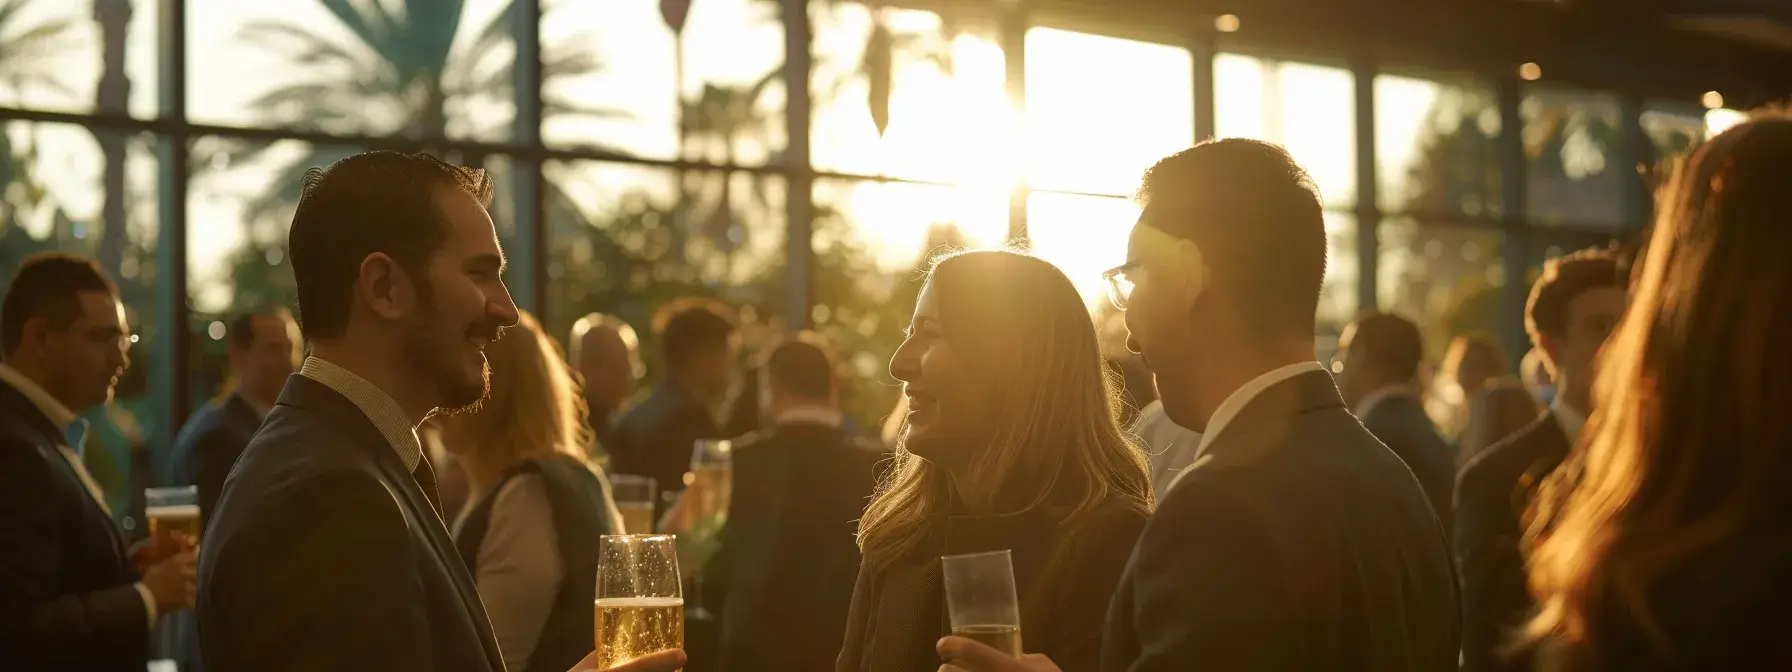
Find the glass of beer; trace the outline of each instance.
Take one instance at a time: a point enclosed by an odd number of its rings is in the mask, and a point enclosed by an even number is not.
[[[674,536],[669,535],[604,535],[600,537],[599,560],[595,601],[595,647],[599,669],[609,669],[660,650],[683,648],[684,624],[682,585]]]
[[[613,497],[617,508],[623,519],[626,533],[633,534],[650,534],[654,532],[654,516],[657,484],[655,480],[649,477],[626,474],[610,474],[609,478]]]
[[[170,532],[179,531],[188,536],[194,544],[198,543],[201,530],[200,510],[197,500],[197,489],[193,486],[179,487],[149,488],[145,492],[146,514],[149,536],[159,546],[170,549],[175,543],[171,537]]]
[[[944,589],[952,635],[977,641],[1015,657],[1022,655],[1022,643],[1017,595],[1013,575],[1010,550],[942,557]]]
[[[691,464],[691,471],[686,474],[685,511],[691,519],[690,524],[694,526],[706,521],[725,518],[731,490],[731,459],[732,443],[727,440],[699,440],[694,443]]]

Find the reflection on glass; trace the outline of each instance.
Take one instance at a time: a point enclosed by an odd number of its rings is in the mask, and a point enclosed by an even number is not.
[[[436,11],[410,12],[390,2],[340,3],[306,0],[254,3],[227,0],[188,0],[188,40],[189,114],[195,121],[353,133],[500,140],[512,137],[515,114],[514,51],[506,1],[472,0]],[[543,53],[546,80],[596,67],[596,58],[577,47],[560,51],[552,42]]]
[[[95,131],[74,125],[0,121],[0,279],[0,284],[10,281],[27,255],[49,251],[71,252],[95,258],[118,287],[132,333],[131,364],[117,384],[114,403],[85,411],[84,415],[92,424],[83,458],[90,473],[107,494],[107,505],[120,516],[128,513],[140,485],[135,479],[133,457],[145,444],[163,446],[173,432],[164,424],[168,407],[161,395],[148,394],[150,382],[167,374],[167,362],[154,357],[154,343],[172,328],[158,318],[155,291],[159,271],[156,256],[158,225],[155,189],[159,166],[146,137],[107,134],[105,142],[97,141]]]
[[[1527,215],[1541,223],[1600,226],[1612,226],[1621,223],[1622,180],[1634,167],[1621,164],[1622,130],[1620,107],[1615,96],[1537,88],[1527,95],[1520,105],[1526,158]]]
[[[1026,34],[1026,158],[1028,183],[1036,188],[1120,195],[1132,195],[1144,170],[1163,157],[1190,146],[1194,142],[1192,60],[1184,48],[1045,28],[1032,28]]]
[[[1004,187],[1012,182],[1017,159],[1012,109],[1006,101],[1004,59],[992,24],[954,16],[950,20],[932,12],[842,3],[811,3],[815,36],[812,90],[814,113],[811,132],[812,165],[822,170]]]
[[[718,297],[740,310],[744,351],[750,351],[771,336],[782,297],[785,235],[785,182],[776,175],[689,173],[681,186],[674,171],[637,166],[586,162],[550,162],[545,165],[548,238],[548,330],[563,339],[577,318],[591,312],[609,313],[631,323],[640,334],[651,334],[651,316],[666,300],[695,295]],[[657,339],[643,338],[643,359],[649,363],[649,378],[658,375]]]
[[[1346,69],[1264,59],[1234,54],[1218,54],[1214,60],[1216,134],[1221,137],[1247,137],[1280,144],[1313,176],[1327,208],[1345,208],[1354,204],[1356,187],[1355,162],[1356,141],[1353,75]]]
[[[1467,333],[1500,333],[1502,318],[1498,290],[1507,281],[1500,255],[1503,235],[1497,231],[1403,219],[1386,220],[1379,231],[1378,288],[1380,306],[1417,321],[1431,353],[1437,356],[1453,335]]]
[[[890,412],[901,388],[889,384],[887,364],[911,318],[918,287],[917,277],[933,254],[943,250],[999,245],[1005,239],[1008,225],[1008,192],[998,189],[820,179],[814,185],[815,216],[811,241],[815,261],[811,268],[812,327],[827,337],[847,371],[840,399],[844,411],[863,427],[876,427]]]
[[[1389,212],[1460,213],[1471,216],[1496,216],[1500,215],[1499,170],[1496,148],[1502,122],[1492,93],[1482,88],[1448,85],[1421,79],[1382,75],[1375,78],[1376,127],[1375,131],[1379,206]]]
[[[69,2],[14,0],[0,4],[0,106],[81,113],[96,112],[151,117],[157,112],[157,39],[158,3],[145,0],[99,0],[95,2]]]
[[[1141,211],[1131,199],[1038,192],[1029,194],[1027,205],[1028,229],[1034,253],[1057,266],[1067,275],[1087,303],[1093,308],[1099,302],[1106,303],[1103,271],[1125,262],[1128,237]]]
[[[541,135],[548,144],[571,147],[596,146],[650,158],[688,158],[758,165],[772,160],[785,145],[783,122],[785,94],[781,76],[785,41],[777,3],[754,0],[659,1],[655,0],[563,0],[548,5],[540,29],[545,61],[557,44],[592,49],[591,66],[548,77],[542,85],[548,111],[579,110],[596,114],[547,114]]]

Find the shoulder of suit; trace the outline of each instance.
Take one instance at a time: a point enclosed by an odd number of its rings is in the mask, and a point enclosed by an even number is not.
[[[1522,429],[1482,450],[1468,461],[1459,471],[1458,485],[1472,488],[1484,484],[1499,488],[1509,487],[1504,482],[1517,478],[1538,459],[1545,448],[1545,433],[1556,426],[1553,414],[1546,410],[1540,416]]]

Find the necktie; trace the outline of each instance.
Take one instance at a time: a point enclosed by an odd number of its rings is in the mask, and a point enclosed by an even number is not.
[[[441,505],[439,499],[438,488],[436,476],[427,458],[419,460],[417,468],[413,471],[413,476],[438,516],[442,517]]]

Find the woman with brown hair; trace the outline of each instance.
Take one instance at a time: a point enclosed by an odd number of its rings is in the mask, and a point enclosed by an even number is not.
[[[519,311],[519,323],[485,349],[490,369],[489,396],[475,412],[440,418],[440,441],[466,477],[470,501],[454,520],[453,531],[457,547],[474,578],[509,670],[566,670],[591,651],[598,536],[623,531],[622,523],[601,473],[587,461],[592,439],[579,384],[556,345],[529,313]]]
[[[923,670],[938,666],[935,642],[947,633],[940,556],[1011,549],[1025,651],[1047,654],[1067,671],[1097,669],[1106,608],[1149,510],[1152,498],[1143,456],[1119,427],[1116,383],[1104,367],[1090,312],[1063,272],[1036,257],[1012,251],[976,251],[947,256],[935,263],[918,298],[908,337],[891,358],[891,375],[904,382],[909,409],[895,461],[859,524],[861,563],[837,668],[843,672]]]
[[[1573,456],[1556,475],[1542,503],[1561,502],[1558,509],[1543,512],[1529,578],[1541,610],[1527,628],[1548,670],[1792,670],[1792,640],[1787,609],[1792,600],[1792,424],[1786,417],[1792,398],[1792,266],[1784,256],[1792,247],[1792,188],[1792,120],[1782,116],[1744,122],[1701,146],[1660,195],[1658,221],[1634,282],[1630,309],[1603,351],[1595,391],[1597,408]]]
[[[1459,440],[1455,462],[1458,470],[1483,450],[1519,432],[1537,419],[1543,410],[1534,396],[1518,381],[1509,379],[1492,383],[1479,393],[1472,396],[1467,407],[1467,421]]]

